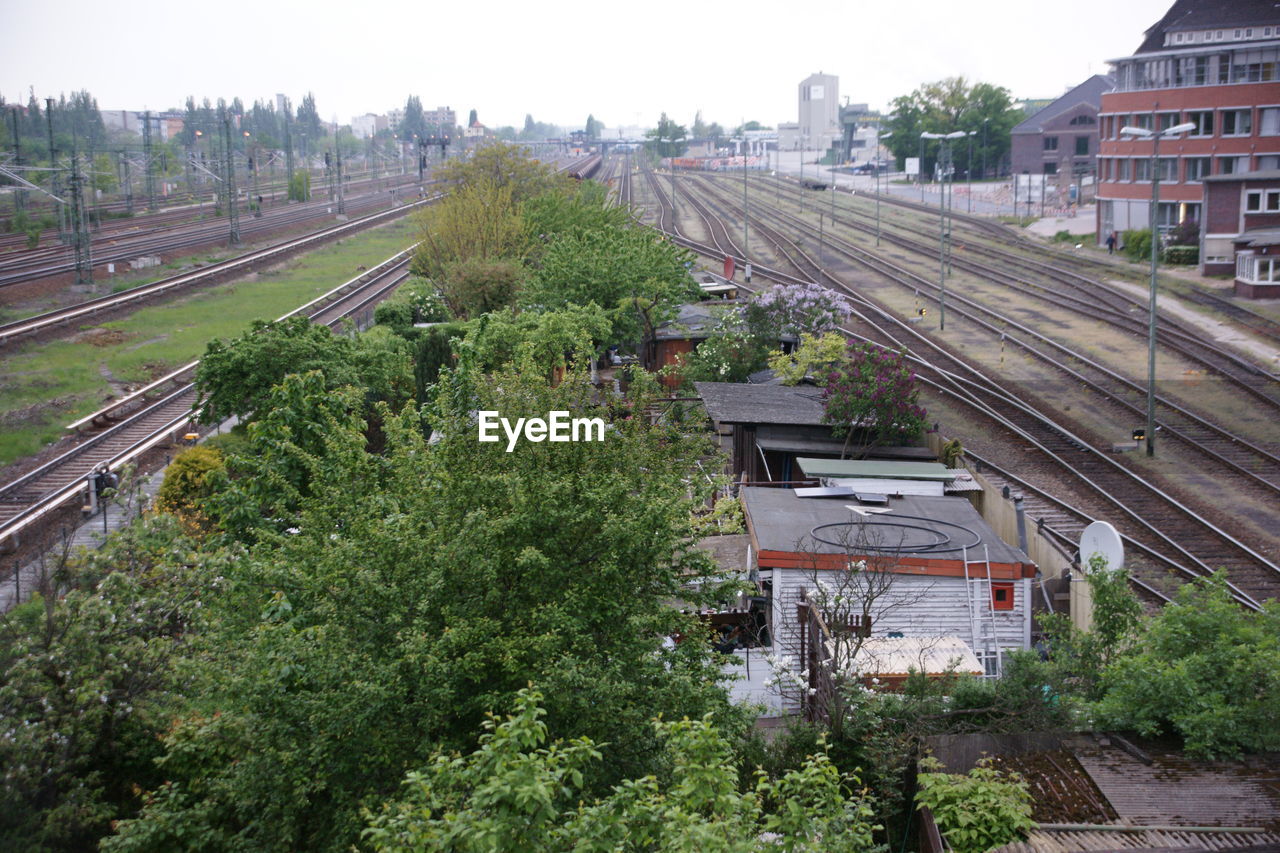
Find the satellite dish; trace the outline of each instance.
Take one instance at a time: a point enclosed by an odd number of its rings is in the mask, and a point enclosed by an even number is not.
[[[1103,521],[1095,521],[1086,527],[1081,535],[1079,549],[1081,564],[1087,570],[1091,559],[1097,556],[1105,558],[1107,570],[1123,569],[1124,563],[1123,545],[1119,533],[1110,523]]]

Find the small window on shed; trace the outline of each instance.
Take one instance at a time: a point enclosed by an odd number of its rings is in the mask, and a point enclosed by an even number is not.
[[[998,611],[1010,611],[1014,609],[1014,584],[1011,582],[995,582],[991,583],[992,605],[993,610]]]

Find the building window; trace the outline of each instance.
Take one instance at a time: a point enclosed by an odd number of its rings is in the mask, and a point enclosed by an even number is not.
[[[1158,162],[1159,174],[1160,181],[1177,181],[1177,158],[1169,158],[1161,157]]]
[[[1268,256],[1246,255],[1237,255],[1237,270],[1236,277],[1243,280],[1264,283],[1271,283],[1280,281],[1280,256]]]
[[[1043,174],[1048,175],[1056,175],[1058,171],[1058,166],[1057,162],[1052,161],[1048,161],[1043,163]]]
[[[1149,113],[1139,113],[1131,116],[1131,126],[1147,130],[1152,130],[1152,115]]]
[[[1128,181],[1132,180],[1131,160],[1127,159],[1119,159],[1117,162],[1118,166],[1117,175],[1117,180],[1122,181]]]
[[[1011,582],[991,582],[992,609],[996,611],[1012,611],[1014,608],[1014,584]]]
[[[1090,137],[1086,136],[1077,136],[1075,139],[1075,156],[1087,156],[1090,152]]]
[[[1150,159],[1146,158],[1133,160],[1133,168],[1134,180],[1141,181],[1151,181],[1151,166]]]
[[[1239,109],[1235,110],[1222,110],[1222,136],[1246,136],[1252,134],[1252,111],[1248,109]]]
[[[1045,136],[1043,139],[1043,150],[1048,151],[1056,151],[1058,148],[1058,137],[1054,136]]]
[[[1260,155],[1257,160],[1257,169],[1259,171],[1280,169],[1280,155]]]
[[[1207,157],[1190,157],[1185,160],[1186,165],[1185,170],[1185,180],[1189,182],[1197,182],[1211,174],[1211,158]]]
[[[1219,157],[1219,165],[1218,174],[1225,175],[1234,174],[1238,172],[1248,171],[1247,164],[1247,156],[1232,155]]]
[[[1212,136],[1214,132],[1214,112],[1210,110],[1206,111],[1193,111],[1187,113],[1187,121],[1196,125],[1195,129],[1189,134],[1192,136]]]
[[[1245,208],[1246,212],[1255,213],[1265,212],[1270,213],[1280,212],[1280,190],[1248,190],[1246,194],[1246,201]]]
[[[1160,132],[1166,130],[1176,125],[1179,119],[1179,113],[1175,112],[1158,113],[1158,123]]]
[[[1259,135],[1264,136],[1275,136],[1280,135],[1280,107],[1264,107],[1259,109]]]
[[[1094,125],[1097,123],[1095,118],[1091,115],[1086,114],[1084,115],[1079,115],[1072,118],[1069,123],[1071,125]]]

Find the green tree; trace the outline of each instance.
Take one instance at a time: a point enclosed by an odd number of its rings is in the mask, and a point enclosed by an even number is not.
[[[768,365],[781,380],[783,385],[796,385],[807,378],[822,384],[826,376],[845,358],[847,342],[844,336],[836,332],[829,332],[820,336],[802,332],[799,347],[790,354],[777,350],[768,357]]]
[[[604,124],[596,119],[593,114],[589,114],[584,127],[585,135],[588,140],[598,140],[604,128]]]
[[[1260,613],[1243,609],[1233,599],[1224,577],[1220,572],[1209,579],[1199,579],[1180,588],[1175,600],[1150,619],[1133,645],[1133,652],[1109,663],[1102,677],[1105,694],[1096,709],[1104,724],[1133,729],[1144,735],[1175,734],[1182,737],[1189,751],[1204,756],[1226,756],[1280,749],[1280,732],[1275,713],[1280,704],[1280,606],[1271,600]]]
[[[197,556],[170,516],[153,516],[110,538],[103,547],[59,566],[56,575],[65,592],[35,599],[12,610],[0,623],[0,767],[0,846],[12,850],[91,849],[114,820],[132,815],[142,803],[135,787],[158,785],[162,778],[153,761],[161,754],[159,737],[168,723],[167,707],[182,695],[182,685],[171,664],[184,650],[184,637],[202,624],[202,601],[217,573],[217,563]]]
[[[892,441],[904,441],[918,436],[924,430],[926,411],[917,403],[918,393],[914,376],[904,355],[867,343],[849,342],[846,359],[829,377],[824,394],[824,422],[833,425],[833,435],[847,438],[842,456],[847,455],[855,435],[863,436],[859,456],[872,447]]]
[[[514,262],[517,270],[528,245],[526,231],[515,196],[516,187],[484,179],[469,181],[459,186],[446,198],[415,215],[420,240],[411,265],[414,273],[437,284],[451,310],[458,316],[469,316],[474,309],[490,304],[504,304],[500,299],[483,298],[478,303],[474,297],[490,292],[492,288],[476,289],[467,283],[450,282],[451,271],[475,274],[476,268],[462,265],[471,264],[489,265]],[[503,280],[519,279],[518,275],[503,274]]]
[[[670,606],[688,573],[708,574],[708,560],[692,548],[691,514],[706,496],[690,493],[685,471],[707,450],[705,442],[643,418],[616,418],[604,441],[573,444],[527,442],[508,454],[505,443],[478,443],[475,411],[496,410],[512,420],[564,409],[575,416],[608,415],[583,374],[571,374],[553,388],[524,361],[488,377],[474,370],[465,351],[459,367],[442,372],[429,416],[436,431],[428,445],[412,408],[386,420],[386,447],[377,455],[367,452],[360,425],[314,374],[285,380],[268,416],[251,426],[243,476],[232,482],[245,493],[243,517],[256,519],[256,545],[226,568],[227,592],[210,605],[217,625],[200,637],[190,682],[199,700],[166,735],[161,770],[168,783],[152,789],[138,819],[122,821],[104,849],[113,851],[188,848],[349,849],[363,824],[359,808],[390,791],[408,768],[427,764],[433,752],[472,748],[485,711],[512,709],[517,692],[532,680],[545,690],[547,727],[552,738],[588,737],[611,746],[611,761],[583,773],[586,790],[600,793],[619,780],[655,771],[662,759],[649,720],[714,714],[718,725],[746,725],[716,685],[718,672],[692,620]],[[690,639],[666,651],[661,638],[679,630]]]
[[[738,792],[729,742],[709,719],[654,724],[670,768],[663,781],[652,775],[622,782],[606,797],[582,804],[586,772],[613,751],[586,738],[550,744],[539,691],[527,689],[518,692],[514,713],[501,721],[490,715],[478,749],[467,756],[437,754],[426,770],[408,773],[403,796],[373,815],[362,837],[383,853],[432,849],[461,851],[573,849],[583,851],[761,851],[864,851],[873,849],[870,807],[861,796],[850,793],[846,783],[821,751],[807,759],[803,766],[775,781],[760,776],[750,792]]]
[[[310,184],[310,173],[305,170],[296,170],[289,180],[288,189],[288,196],[289,200],[302,202],[309,201],[311,197]]]
[[[307,317],[297,316],[276,322],[255,321],[246,333],[231,341],[211,340],[195,374],[202,421],[212,423],[233,415],[249,420],[262,415],[272,390],[287,374],[319,371],[329,389],[350,385],[359,385],[370,401],[383,400],[397,407],[412,396],[411,356],[405,343],[369,335],[358,340],[335,335],[326,327],[313,324]]]
[[[412,140],[416,134],[417,139],[426,139],[429,133],[420,99],[417,95],[410,95],[407,99],[401,119],[396,128],[396,132],[402,140]]]
[[[547,245],[541,257],[541,265],[530,278],[521,300],[524,306],[538,310],[551,310],[574,304],[585,305],[594,302],[610,312],[615,334],[621,340],[640,341],[647,356],[657,326],[675,317],[680,303],[697,301],[700,295],[687,270],[689,254],[646,228],[625,227],[564,234]]]
[[[645,132],[646,137],[654,141],[648,145],[658,158],[676,157],[683,153],[687,146],[685,142],[686,132],[685,127],[678,125],[663,112],[660,117],[656,128]]]
[[[888,146],[898,160],[920,155],[921,132],[948,133],[957,131],[973,133],[971,141],[952,141],[952,161],[958,174],[963,174],[971,168],[980,171],[985,162],[990,170],[998,168],[1010,150],[1012,128],[1025,117],[1013,106],[1008,90],[988,83],[969,84],[963,77],[953,77],[923,85],[911,93],[894,99],[891,104],[892,117],[884,123],[884,130],[894,134],[887,141]],[[924,155],[923,174],[932,175],[940,149],[938,142],[926,140],[923,147]]]

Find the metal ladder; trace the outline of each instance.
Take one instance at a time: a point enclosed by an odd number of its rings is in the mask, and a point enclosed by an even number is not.
[[[967,548],[962,550],[962,555],[970,629],[971,646],[983,663],[985,677],[1001,677],[1003,667],[1002,652],[998,639],[996,618],[994,606],[988,546],[983,545],[983,560],[969,561]],[[972,574],[969,567],[980,567],[981,574]]]

